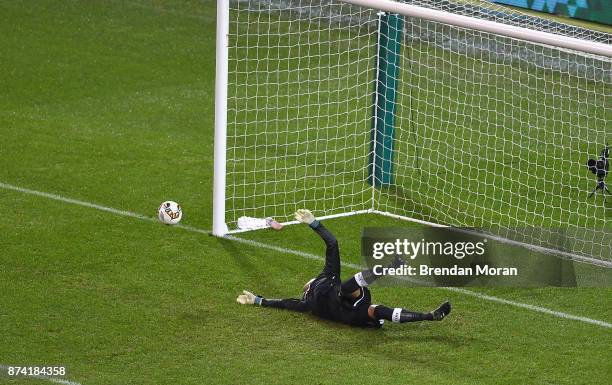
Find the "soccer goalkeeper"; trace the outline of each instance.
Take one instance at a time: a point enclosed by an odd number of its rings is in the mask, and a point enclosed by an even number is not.
[[[302,312],[310,311],[315,315],[322,318],[355,326],[370,327],[380,327],[385,320],[400,323],[420,321],[440,321],[451,312],[451,306],[449,302],[445,302],[432,312],[426,313],[421,313],[399,308],[392,308],[382,305],[371,304],[371,295],[368,286],[378,277],[370,270],[361,271],[342,283],[340,277],[340,258],[337,240],[331,232],[307,210],[298,210],[294,216],[297,220],[310,226],[324,241],[326,245],[326,254],[325,265],[322,272],[316,277],[311,279],[304,285],[301,299],[267,299],[245,290],[237,297],[237,302],[244,305],[257,305],[292,310]]]

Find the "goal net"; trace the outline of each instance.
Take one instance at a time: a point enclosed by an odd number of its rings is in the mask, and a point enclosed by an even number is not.
[[[612,267],[611,195],[606,204],[601,192],[588,199],[597,179],[586,167],[587,158],[595,158],[612,135],[612,61],[609,56],[581,52],[417,18],[333,0],[229,0],[226,98],[221,103],[227,119],[216,159],[216,199],[216,235],[240,231],[238,220],[242,216],[258,218],[272,217],[281,222],[291,222],[294,210],[307,207],[319,217],[371,213],[441,225],[471,227],[522,243],[555,250],[574,258]],[[569,26],[523,14],[484,2],[417,0],[404,3],[510,26],[518,26],[602,45],[610,44],[612,35]]]

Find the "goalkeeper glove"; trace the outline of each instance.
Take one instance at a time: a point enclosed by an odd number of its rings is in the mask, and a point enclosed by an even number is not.
[[[310,225],[315,221],[315,217],[314,216],[309,210],[305,209],[300,209],[296,211],[295,215],[295,219],[300,222]]]
[[[243,290],[243,294],[239,295],[236,300],[239,303],[243,305],[249,304],[250,305],[256,304],[257,305],[261,305],[262,297],[254,295],[254,294],[246,290]]]

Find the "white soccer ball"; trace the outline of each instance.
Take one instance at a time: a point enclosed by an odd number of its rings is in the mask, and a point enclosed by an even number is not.
[[[158,217],[161,222],[165,224],[172,225],[179,223],[182,217],[182,211],[181,207],[177,202],[171,201],[164,201],[160,206],[158,212]]]

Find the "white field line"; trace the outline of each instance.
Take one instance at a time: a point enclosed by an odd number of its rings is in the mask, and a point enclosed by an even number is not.
[[[612,324],[603,321],[575,315],[553,310],[546,308],[505,299],[485,294],[462,288],[454,287],[440,287],[437,289],[441,289],[459,293],[489,301],[513,306],[555,316],[561,318],[583,322],[607,328],[612,328]],[[324,261],[322,257],[312,254],[294,250],[271,245],[251,240],[243,239],[229,235],[222,238],[253,246],[295,255],[310,259]],[[342,266],[358,270],[364,268],[364,266],[342,262]]]
[[[508,305],[550,315],[561,318],[571,320],[578,321],[607,328],[612,328],[612,324],[604,321],[574,315],[538,306],[505,299],[485,294],[462,288],[451,287],[440,288],[438,289],[446,290],[501,304]],[[155,222],[157,219],[132,212],[113,208],[57,195],[7,184],[0,182],[0,188],[46,198],[62,202],[91,208],[111,213],[117,215]],[[267,244],[260,242],[227,235],[220,239],[225,239],[257,247],[293,255],[312,260],[322,261],[323,258],[314,254]],[[210,234],[210,231],[183,225],[174,225],[177,227],[192,232],[204,234]],[[342,265],[348,268],[355,269],[362,269],[363,266],[343,262]]]
[[[31,378],[43,380],[59,384],[68,385],[81,385],[80,383],[59,378],[55,377],[50,377],[38,375],[26,376],[18,375],[20,376],[11,376],[11,378]],[[0,369],[8,371],[8,370],[10,366],[0,364]]]

